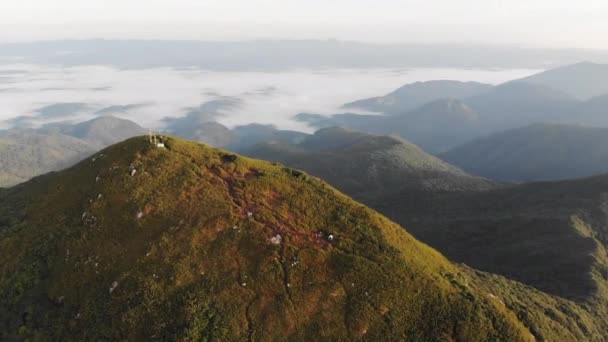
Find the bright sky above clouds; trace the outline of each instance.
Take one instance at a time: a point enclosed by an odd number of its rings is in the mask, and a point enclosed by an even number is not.
[[[574,47],[608,49],[608,1],[602,0],[386,0],[16,0],[3,0],[0,4],[0,42],[59,39],[117,38],[225,40],[272,39],[325,39],[330,38],[371,42],[474,43],[550,47]]]

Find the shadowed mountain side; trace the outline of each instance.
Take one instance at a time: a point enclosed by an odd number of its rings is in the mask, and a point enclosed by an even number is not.
[[[462,100],[452,99],[437,100],[412,111],[393,115],[372,115],[338,114],[328,117],[312,114],[299,114],[294,118],[318,128],[340,126],[375,134],[396,134],[415,143],[429,153],[438,154],[477,138],[495,132],[540,122],[559,122],[571,118],[570,114],[579,106],[580,102],[568,95],[543,86],[520,82],[512,82],[491,89],[480,95]]]
[[[522,81],[544,85],[569,94],[583,100],[589,99],[594,97],[608,94],[608,64],[600,64],[588,62],[583,62],[553,69],[524,78]]]
[[[607,212],[608,198],[605,191],[608,187],[608,176],[600,176],[581,180],[552,183],[534,183],[481,192],[460,193],[422,194],[417,198],[400,195],[388,196],[370,205],[399,222],[408,226],[416,237],[430,244],[453,259],[479,269],[501,274],[534,286],[544,291],[565,297],[588,302],[599,301],[604,304],[607,298],[608,265],[605,248],[608,244]]]
[[[429,103],[413,111],[404,114],[384,115],[337,114],[330,117],[311,114],[300,114],[296,116],[297,120],[309,123],[313,127],[325,127],[340,126],[374,134],[394,134],[407,139],[418,145],[426,151],[435,154],[443,152],[454,146],[462,144],[466,142],[483,131],[483,118],[472,108],[460,100],[450,99],[444,99]]]
[[[255,145],[243,153],[259,158],[280,162],[294,168],[299,168],[318,176],[357,199],[366,202],[394,193],[421,191],[479,191],[496,187],[497,184],[485,179],[468,175],[462,171],[424,152],[414,145],[396,137],[371,135],[340,128],[323,129],[308,137],[298,144],[274,143]]]
[[[551,124],[538,124],[522,128],[510,130],[479,139],[453,149],[441,155],[442,159],[460,167],[472,174],[499,180],[510,181],[525,181],[554,180],[586,177],[599,174],[608,173],[608,128],[596,128]]]
[[[567,123],[571,123],[583,125],[591,127],[601,127],[608,128],[608,95],[604,95],[595,97],[583,103],[573,116],[564,121]]]
[[[499,131],[539,122],[558,122],[568,118],[574,114],[581,102],[567,93],[551,88],[547,86],[518,81],[514,81],[495,87],[490,91],[464,100],[463,101],[479,113],[485,127],[485,132]]]
[[[549,75],[553,72],[559,75],[561,68],[528,78],[509,82],[496,86],[473,83],[442,81],[420,82],[406,85],[386,96],[358,101],[345,105],[345,108],[355,108],[384,113],[386,115],[359,115],[350,113],[333,115],[328,117],[314,114],[299,114],[295,118],[316,128],[336,126],[347,127],[375,134],[396,134],[415,143],[429,153],[438,154],[475,139],[493,133],[541,122],[582,124],[587,125],[606,125],[604,99],[599,97],[583,102],[570,90],[558,86],[552,87],[553,82],[534,82],[535,76]],[[579,75],[574,72],[576,79],[603,82],[596,77],[590,80],[589,71],[582,70]],[[586,64],[571,66],[571,70],[586,69]],[[574,86],[584,92],[584,87]],[[602,66],[595,65],[591,69]]]

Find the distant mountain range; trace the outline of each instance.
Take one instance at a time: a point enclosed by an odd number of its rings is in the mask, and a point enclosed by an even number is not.
[[[298,68],[407,68],[420,67],[489,68],[531,68],[540,69],[573,63],[583,60],[594,60],[608,63],[608,53],[600,50],[532,49],[463,44],[373,44],[333,40],[263,40],[232,42],[139,40],[99,40],[72,40],[6,44],[0,45],[0,60],[59,65],[111,65],[123,68],[171,67],[188,68],[195,66],[210,70],[284,70]]]
[[[226,146],[233,142],[236,138],[234,134],[226,127],[216,122],[217,118],[222,116],[221,110],[237,107],[241,102],[237,99],[228,97],[224,97],[213,101],[209,101],[197,107],[191,109],[182,117],[172,118],[174,117],[168,117],[164,119],[166,125],[165,132],[177,136],[192,140],[201,142],[215,146]]]
[[[581,104],[575,114],[564,120],[565,123],[580,124],[591,127],[608,127],[608,95],[602,95],[590,99]]]
[[[413,142],[429,152],[435,154],[441,153],[476,138],[498,131],[544,121],[557,122],[569,117],[579,104],[577,100],[568,95],[543,86],[534,85],[522,82],[515,82],[496,87],[479,95],[462,100],[456,99],[440,99],[426,104],[416,109],[403,113],[391,113],[380,115],[338,114],[328,117],[311,114],[298,114],[295,119],[306,122],[315,127],[343,126],[376,134],[397,134]]]
[[[101,148],[133,136],[145,134],[147,130],[130,121],[108,116],[104,116],[93,120],[77,124],[55,124],[44,126],[38,129],[14,129],[0,132],[0,187],[14,185],[38,175],[70,166]]]
[[[498,131],[532,123],[548,121],[553,122],[559,121],[576,113],[579,103],[573,96],[547,86],[524,82],[509,82],[495,87],[489,92],[469,98],[463,101],[479,113],[485,132]]]
[[[11,186],[29,179],[35,176],[48,172],[61,169],[75,163],[95,151],[95,146],[77,138],[59,134],[51,134],[39,133],[33,130],[15,130],[8,132],[0,132],[0,187]]]
[[[406,85],[385,96],[360,100],[343,105],[347,109],[362,109],[374,112],[387,113],[401,113],[413,110],[428,103],[447,98],[462,99],[481,94],[492,89],[491,85],[473,82],[447,81],[435,80],[437,81],[418,82]]]
[[[584,62],[550,70],[524,78],[522,81],[544,85],[569,94],[583,100],[587,100],[594,97],[608,94],[608,64],[599,64],[588,62]]]
[[[441,158],[464,169],[469,173],[494,179],[509,181],[525,181],[554,180],[585,177],[599,174],[608,173],[608,128],[596,128],[554,124],[536,124],[526,127],[509,130],[478,139],[440,155]]]
[[[314,114],[298,114],[296,118],[318,128],[336,126],[342,126],[377,134],[397,134],[411,141],[431,153],[439,154],[470,141],[493,133],[537,123],[565,123],[591,126],[598,125],[608,127],[608,117],[605,106],[608,102],[606,96],[595,96],[605,91],[608,95],[608,78],[600,77],[608,67],[602,64],[580,63],[492,87],[485,85],[451,81],[420,82],[407,85],[392,93],[382,97],[357,101],[344,105],[348,108],[361,109],[384,113],[380,115],[337,114],[328,117]],[[564,87],[566,77],[574,79],[571,87]],[[586,87],[576,86],[585,83]],[[421,105],[426,100],[431,101]]]
[[[608,95],[595,97],[582,101],[559,90],[533,83],[526,79],[492,87],[483,84],[446,81],[424,82],[406,86],[390,95],[394,101],[382,102],[400,108],[411,104],[418,95],[423,101],[439,97],[405,113],[392,112],[389,105],[388,114],[379,115],[340,114],[329,117],[312,114],[301,114],[296,117],[316,127],[344,127],[377,135],[396,135],[411,141],[426,151],[439,156],[473,174],[502,181],[554,180],[588,176],[605,172],[605,145],[601,131],[553,124],[534,124],[539,122],[589,126],[594,125],[608,127]],[[10,186],[39,174],[63,168],[72,164],[88,153],[128,137],[146,133],[143,128],[132,122],[103,115],[99,118],[82,124],[50,124],[37,129],[14,129],[0,132],[0,186]],[[277,149],[301,143],[310,136],[300,132],[280,130],[272,126],[253,124],[230,129],[216,122],[218,115],[217,108],[238,105],[233,98],[224,98],[200,108],[194,108],[184,117],[166,119],[165,133],[236,151],[246,151],[257,143],[278,143],[272,148]],[[571,74],[580,67],[584,72],[594,65],[585,63],[565,68]],[[464,98],[440,98],[445,94],[456,96],[475,95]],[[564,73],[558,69],[555,74]]]
[[[107,114],[94,119],[76,124],[60,123],[48,124],[36,129],[26,129],[16,128],[0,131],[0,187],[12,186],[42,174],[62,169],[72,165],[99,149],[131,137],[150,132],[130,120],[120,119]],[[280,130],[271,125],[252,124],[236,127],[232,130],[216,122],[203,111],[193,110],[190,114],[182,118],[166,119],[167,127],[162,134],[169,134],[203,143],[236,151],[240,151],[262,142],[274,142],[297,143],[309,135],[301,132]]]
[[[101,150],[70,169],[38,177],[21,185],[0,191],[0,338],[4,340],[26,339],[59,340],[202,340],[318,340],[484,340],[535,341],[546,340],[603,340],[606,336],[606,317],[603,298],[583,303],[549,295],[508,279],[452,263],[381,215],[346,197],[325,183],[298,170],[240,156],[179,139],[163,138],[164,149],[151,144],[143,136]],[[599,247],[593,248],[595,238],[580,236],[568,250],[586,247],[600,258]],[[328,139],[320,133],[321,145],[302,143],[310,148],[323,150]],[[580,234],[591,234],[592,229],[579,222]],[[361,138],[345,134],[350,146]],[[331,149],[341,148],[331,138]]]

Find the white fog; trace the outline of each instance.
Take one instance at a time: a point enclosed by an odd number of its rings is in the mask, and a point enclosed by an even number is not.
[[[539,70],[525,69],[441,69],[437,68],[395,69],[302,69],[279,72],[232,72],[208,71],[196,68],[183,69],[163,68],[125,70],[104,66],[60,67],[24,64],[6,64],[0,66],[0,108],[0,128],[10,128],[16,124],[34,127],[47,122],[70,121],[81,121],[104,113],[130,119],[146,127],[163,129],[162,118],[183,116],[192,109],[214,100],[228,100],[229,105],[214,109],[221,114],[217,121],[230,127],[255,122],[275,125],[279,128],[310,131],[304,124],[293,120],[293,116],[301,112],[324,114],[342,112],[341,104],[366,97],[382,95],[410,82],[443,79],[473,81],[496,84],[533,74]],[[68,104],[47,110],[53,104]],[[111,106],[123,106],[111,108],[98,112]]]

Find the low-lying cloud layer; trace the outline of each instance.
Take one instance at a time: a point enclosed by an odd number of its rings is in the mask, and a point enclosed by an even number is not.
[[[0,88],[2,92],[0,99],[0,128],[37,126],[45,123],[61,121],[80,121],[101,115],[113,115],[132,120],[146,127],[161,129],[170,124],[178,124],[177,118],[215,120],[230,127],[254,122],[275,125],[281,129],[308,130],[304,124],[293,120],[293,116],[302,112],[325,114],[340,112],[342,104],[362,98],[384,94],[409,82],[439,79],[470,80],[495,84],[534,73],[536,70],[406,69],[343,69],[297,70],[285,72],[223,72],[202,70],[197,68],[186,69],[162,68],[131,70],[121,70],[107,66],[61,67],[30,65],[0,65]]]

